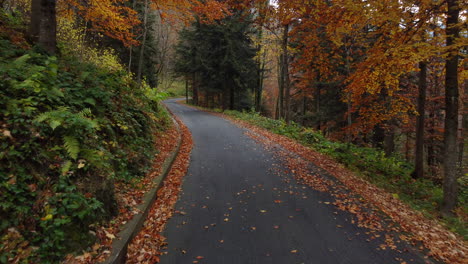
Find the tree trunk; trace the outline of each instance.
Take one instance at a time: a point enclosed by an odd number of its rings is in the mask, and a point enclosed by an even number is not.
[[[132,61],[133,57],[133,46],[130,46],[129,49],[129,55],[128,68],[128,72],[131,72]],[[136,0],[133,0],[132,3],[132,7],[134,11],[136,7]],[[133,34],[133,29],[131,31]]]
[[[283,65],[282,70],[283,68],[284,94],[285,92],[284,99],[284,118],[285,120],[289,125],[290,121],[290,89],[289,68],[289,64],[288,45],[288,41],[289,25],[285,25],[284,27],[283,36],[282,48],[283,56]]]
[[[378,125],[376,125],[373,130],[372,141],[372,145],[374,148],[378,148],[382,150],[384,149],[384,147],[385,131],[380,124]]]
[[[303,90],[301,91],[302,95],[302,109],[301,114],[302,116],[301,123],[304,127],[305,126],[307,107],[307,99],[306,92]]]
[[[392,155],[394,153],[395,149],[395,132],[393,127],[391,127],[391,128],[385,131],[384,142],[384,151],[386,156],[388,157]]]
[[[192,78],[192,103],[197,106],[199,105],[198,94],[198,85],[196,75],[196,73],[193,73]]]
[[[230,98],[230,110],[234,110],[235,95],[233,86],[231,85],[229,86]]]
[[[315,94],[315,113],[317,117],[316,129],[319,130],[321,130],[321,126],[322,116],[320,112],[321,110],[321,89],[322,87],[320,73],[317,75],[317,79]]]
[[[283,101],[284,89],[284,84],[283,65],[283,56],[281,55],[279,56],[278,71],[278,89],[279,87],[277,102],[277,110],[278,114],[276,119],[279,119],[283,117],[283,105],[284,99]]]
[[[262,95],[264,83],[265,74],[265,70],[266,50],[265,53],[261,60],[260,68],[259,73],[259,81],[256,93],[255,104],[255,108],[257,112],[260,112],[261,111],[262,101]]]
[[[447,0],[447,5],[446,40],[446,44],[450,51],[450,53],[446,60],[445,67],[446,71],[445,88],[445,107],[446,111],[444,129],[444,157],[443,155],[444,179],[443,187],[444,193],[443,202],[441,210],[444,215],[452,215],[457,203],[457,193],[458,189],[457,182],[457,161],[458,157],[457,150],[457,140],[458,120],[459,102],[458,79],[458,50],[452,48],[455,41],[459,36],[458,16],[459,18],[460,8],[457,0]]]
[[[186,76],[185,79],[185,90],[186,102],[188,105],[189,99],[189,87],[188,76]]]
[[[418,114],[416,128],[416,136],[415,159],[415,167],[414,178],[424,178],[424,141],[425,119],[425,106],[427,86],[427,62],[420,62],[419,65],[420,71],[419,78],[418,101],[417,106]]]
[[[138,66],[137,73],[137,81],[140,86],[141,84],[142,80],[142,76],[144,57],[144,52],[146,43],[148,27],[147,28],[148,8],[148,4],[149,0],[145,0],[144,12],[143,29],[143,37],[140,50]]]
[[[57,53],[57,45],[56,30],[57,26],[56,19],[56,0],[32,0],[31,7],[31,19],[29,33],[29,37],[32,42],[45,49],[49,53],[53,55]]]

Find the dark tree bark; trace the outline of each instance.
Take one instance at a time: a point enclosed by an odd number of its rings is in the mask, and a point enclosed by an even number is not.
[[[321,81],[320,72],[317,76],[316,83],[317,81],[315,92],[315,112],[318,117],[317,119],[316,128],[317,130],[321,130],[321,123],[322,119],[320,111],[321,111],[321,87],[322,89]]]
[[[382,127],[381,125],[376,125],[373,130],[372,139],[372,145],[374,148],[378,148],[382,150],[384,149],[384,144],[383,144],[385,137],[385,131]]]
[[[145,0],[144,12],[143,27],[143,37],[140,50],[138,65],[137,74],[137,81],[140,86],[141,84],[142,80],[142,76],[144,57],[144,52],[146,43],[148,27],[147,22],[148,14],[149,10],[148,4],[149,0]]]
[[[188,78],[186,75],[185,82],[185,90],[186,102],[188,105],[189,99],[189,85]]]
[[[388,157],[392,155],[395,151],[395,132],[393,126],[391,127],[385,131],[384,142],[384,151],[386,156]]]
[[[129,55],[128,68],[128,72],[131,72],[132,67],[133,51],[133,46],[130,46],[129,49]],[[132,7],[134,11],[136,8],[136,0],[133,0],[132,3]],[[132,32],[133,34],[133,29],[131,30]]]
[[[283,65],[282,69],[283,69],[283,77],[284,85],[283,83],[284,91],[284,117],[285,121],[289,124],[290,120],[290,87],[289,68],[289,64],[288,43],[289,25],[285,25],[283,31],[282,49],[283,57],[283,62],[282,60]]]
[[[427,62],[420,62],[419,65],[420,71],[419,76],[419,80],[417,108],[418,114],[416,128],[416,137],[415,160],[415,167],[414,178],[424,178],[424,140],[425,118],[425,108],[427,85]]]
[[[232,85],[229,86],[230,100],[230,110],[234,110],[234,109],[235,104],[234,106],[235,99],[235,93],[234,89]]]
[[[458,158],[457,143],[457,134],[459,122],[458,120],[459,110],[458,70],[458,51],[453,47],[450,53],[446,60],[445,67],[446,71],[445,86],[445,110],[446,108],[444,131],[444,154],[443,158],[444,176],[444,181],[443,186],[444,194],[442,206],[441,210],[444,215],[452,215],[457,203],[457,193],[458,189],[457,182],[457,162]],[[460,29],[458,23],[460,8],[457,0],[447,0],[447,4],[446,41],[447,47],[452,47],[459,36]]]
[[[283,101],[284,95],[284,84],[283,65],[284,67],[283,60],[283,56],[281,55],[279,56],[278,71],[278,88],[279,88],[277,100],[277,112],[276,119],[279,119],[283,117],[284,109],[284,99]]]
[[[302,96],[302,101],[301,116],[302,116],[301,120],[301,124],[304,126],[306,122],[307,104],[307,98],[306,93],[303,89],[301,92]]]
[[[32,0],[31,9],[31,20],[29,32],[29,37],[32,42],[42,47],[49,53],[53,55],[57,53],[57,45],[56,30],[57,26],[56,19],[56,0]]]
[[[196,75],[196,73],[193,73],[192,76],[192,102],[193,104],[198,106],[199,104],[198,89],[198,85]]]

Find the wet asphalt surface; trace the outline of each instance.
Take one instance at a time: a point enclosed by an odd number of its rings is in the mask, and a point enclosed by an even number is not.
[[[183,190],[175,208],[176,212],[173,218],[169,220],[164,235],[168,240],[167,254],[163,255],[160,263],[167,264],[203,263],[218,264],[270,263],[287,264],[304,263],[308,264],[345,263],[361,264],[368,263],[426,263],[419,254],[415,254],[406,244],[398,244],[398,250],[377,250],[383,242],[384,233],[381,239],[369,239],[368,231],[351,223],[354,216],[346,212],[338,211],[331,203],[334,199],[328,194],[297,184],[283,164],[274,154],[275,148],[266,148],[244,134],[245,130],[220,117],[176,103],[175,100],[166,100],[166,104],[174,114],[178,116],[191,131],[194,143],[189,169],[183,184]]]

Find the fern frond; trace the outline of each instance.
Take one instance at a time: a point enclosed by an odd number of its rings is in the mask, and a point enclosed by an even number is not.
[[[90,108],[86,108],[82,110],[81,110],[79,114],[82,117],[91,117],[92,115],[91,109]]]
[[[72,164],[73,163],[69,160],[68,160],[63,163],[65,164],[63,164],[61,169],[62,175],[66,175],[70,169]]]
[[[64,136],[63,139],[64,143],[64,147],[70,157],[76,160],[80,151],[79,141],[74,137],[72,136]]]

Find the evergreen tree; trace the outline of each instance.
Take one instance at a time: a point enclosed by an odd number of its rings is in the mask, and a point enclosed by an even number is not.
[[[190,79],[192,83],[194,102],[212,107],[216,106],[224,108],[237,109],[247,108],[251,106],[251,99],[249,93],[249,88],[255,88],[258,66],[254,61],[255,49],[250,37],[252,30],[250,18],[243,14],[238,13],[211,24],[202,24],[197,21],[193,24],[192,28],[184,30],[180,36],[180,42],[177,49],[178,58],[176,66],[176,71]]]

